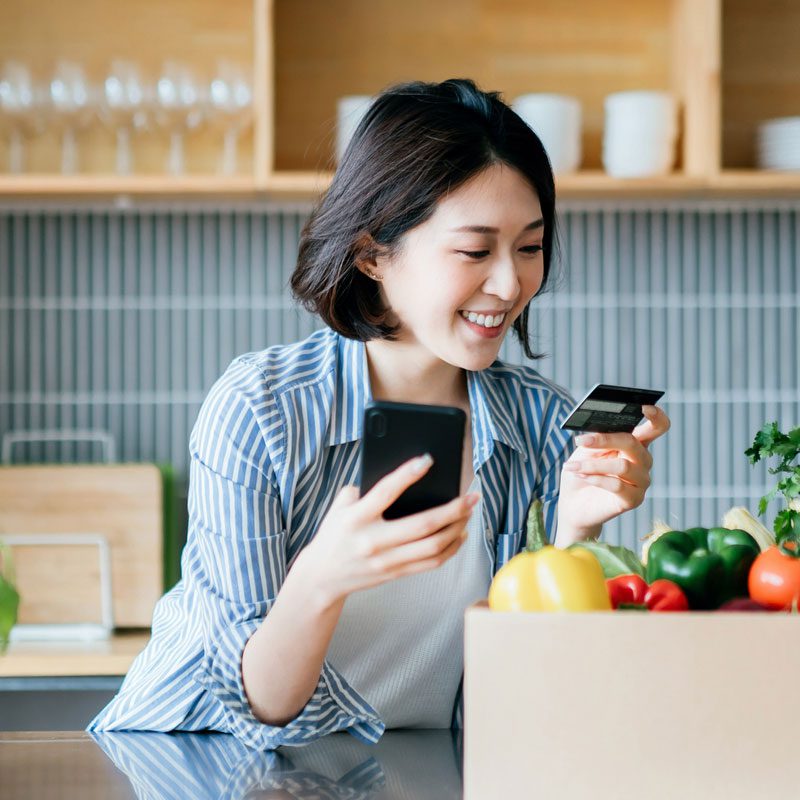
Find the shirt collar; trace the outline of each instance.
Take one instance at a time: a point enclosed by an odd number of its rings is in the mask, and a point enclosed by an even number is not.
[[[347,338],[335,332],[338,343],[336,350],[335,382],[332,413],[328,441],[328,445],[335,445],[358,440],[362,437],[363,412],[365,407],[372,399],[365,344],[364,342]]]
[[[336,334],[338,342],[332,418],[327,445],[335,445],[358,440],[362,437],[363,412],[365,407],[372,399],[365,343]],[[522,437],[514,422],[514,416],[498,379],[490,374],[491,369],[480,371],[466,371],[472,420],[472,435],[473,453],[481,465],[492,455],[495,440],[517,451],[526,462],[528,458]]]
[[[509,402],[508,394],[504,392],[500,380],[493,375],[491,368],[479,371],[467,371],[468,390],[473,421],[473,451],[479,455],[481,464],[493,453],[494,442],[499,442],[517,451],[524,461],[528,460],[527,452],[521,435],[515,423],[515,416]]]

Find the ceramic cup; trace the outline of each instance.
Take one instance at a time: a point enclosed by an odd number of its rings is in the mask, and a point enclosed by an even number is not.
[[[549,157],[554,173],[559,174],[573,172],[579,167],[581,158],[581,109],[580,102],[572,97],[557,94],[535,93],[518,96],[512,105],[513,109],[534,131],[539,137]]]
[[[339,98],[337,105],[337,121],[336,152],[337,162],[341,161],[343,155],[350,140],[362,118],[370,106],[374,98],[368,95],[352,95]]]
[[[603,164],[607,173],[614,177],[643,177],[667,174],[671,170],[674,163],[677,134],[677,103],[675,98],[666,92],[650,91],[634,91],[611,94],[605,98],[605,124],[603,142]]]

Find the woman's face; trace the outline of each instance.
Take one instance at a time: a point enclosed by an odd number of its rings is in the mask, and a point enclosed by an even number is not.
[[[542,249],[543,223],[539,199],[530,184],[516,169],[502,163],[491,166],[439,201],[432,217],[407,233],[392,259],[378,259],[384,301],[393,309],[388,321],[400,325],[400,341],[420,345],[445,362],[473,371],[488,367],[496,359],[505,334],[543,283],[544,265]],[[475,322],[464,318],[471,311]]]

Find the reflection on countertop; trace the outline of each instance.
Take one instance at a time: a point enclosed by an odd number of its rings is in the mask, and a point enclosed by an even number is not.
[[[346,733],[338,733],[298,747],[283,747],[275,751],[253,751],[230,735],[217,733],[156,732],[26,733],[0,734],[1,797],[35,797],[38,799],[95,796],[154,800],[230,798],[238,800],[282,800],[286,798],[325,800],[448,800],[462,797],[462,731],[443,730],[389,730],[376,745],[364,744]]]

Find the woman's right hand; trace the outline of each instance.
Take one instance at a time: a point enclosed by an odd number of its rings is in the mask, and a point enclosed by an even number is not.
[[[313,572],[313,583],[329,603],[341,601],[353,592],[369,588],[397,578],[437,568],[456,553],[466,538],[466,526],[474,506],[481,497],[477,493],[460,496],[449,502],[422,512],[391,520],[383,519],[383,513],[412,484],[419,480],[431,466],[432,460],[419,457],[408,461],[381,479],[361,498],[357,486],[344,486],[336,496],[313,540],[299,554],[292,569],[302,564],[302,570]]]

